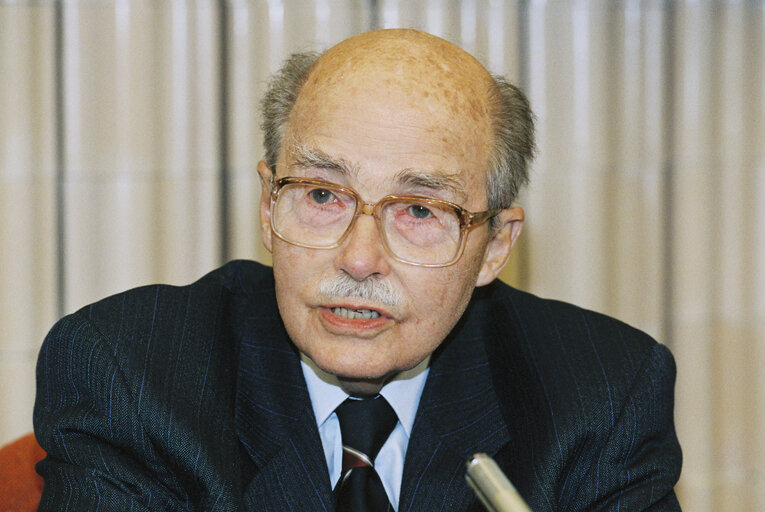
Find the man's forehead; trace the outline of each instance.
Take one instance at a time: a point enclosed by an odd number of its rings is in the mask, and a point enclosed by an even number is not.
[[[471,56],[451,43],[431,35],[411,30],[384,30],[356,36],[333,47],[319,58],[301,89],[288,120],[282,155],[289,158],[290,143],[297,139],[310,144],[311,152],[302,151],[304,167],[317,167],[349,175],[361,165],[367,171],[385,169],[384,176],[378,173],[373,179],[401,190],[440,190],[448,192],[448,198],[461,203],[478,187],[483,188],[489,157],[493,147],[494,131],[492,116],[493,80],[486,70]]]
[[[327,175],[331,179],[340,179],[344,182],[357,183],[369,177],[364,172],[362,166],[351,158],[330,154],[319,148],[305,143],[292,137],[287,146],[287,164],[290,175],[300,175],[312,171]],[[424,189],[448,193],[453,199],[461,202],[467,199],[467,187],[465,181],[466,171],[442,168],[427,169],[407,167],[396,171],[390,175],[380,177],[386,184],[393,187],[401,187],[407,189]]]

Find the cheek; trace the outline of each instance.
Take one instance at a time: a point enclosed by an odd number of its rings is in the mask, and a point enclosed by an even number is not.
[[[319,266],[314,258],[304,253],[312,252],[305,249],[296,248],[274,237],[272,264],[278,301],[285,323],[288,323],[289,319],[304,311],[299,305],[311,291],[311,284],[318,281],[317,273]]]
[[[292,268],[294,259],[290,257],[282,251],[278,242],[275,242],[273,248],[272,266],[273,270],[277,293],[280,297],[280,301],[284,296],[284,290],[294,290],[296,284],[299,280],[299,275],[290,271],[290,266]]]
[[[472,268],[468,269],[463,266],[445,267],[425,280],[421,279],[418,281],[413,279],[406,281],[417,285],[409,285],[407,290],[414,306],[419,312],[418,319],[419,327],[436,328],[455,323],[457,318],[462,314],[471,296],[478,273]]]
[[[289,282],[293,284],[310,281],[313,277],[322,267],[322,256],[326,251],[315,250],[298,247],[287,243],[277,237],[273,236],[273,241],[272,262],[275,278],[283,282]]]

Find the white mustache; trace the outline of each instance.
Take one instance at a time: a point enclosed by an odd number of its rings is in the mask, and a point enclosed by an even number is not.
[[[397,306],[402,300],[401,295],[389,282],[373,278],[369,278],[362,281],[357,281],[346,275],[340,275],[336,277],[328,278],[322,280],[319,285],[321,294],[328,297],[337,298],[344,298],[355,297],[387,305],[393,307]]]

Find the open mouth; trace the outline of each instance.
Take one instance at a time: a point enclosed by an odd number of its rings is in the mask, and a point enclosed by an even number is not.
[[[342,307],[335,307],[331,309],[332,313],[342,318],[351,319],[371,319],[378,318],[381,316],[379,312],[373,310],[367,309],[350,309]]]

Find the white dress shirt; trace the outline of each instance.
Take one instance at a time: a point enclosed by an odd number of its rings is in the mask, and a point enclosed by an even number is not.
[[[398,507],[405,456],[419,402],[429,370],[429,357],[413,369],[400,373],[384,386],[379,393],[390,403],[398,418],[397,424],[375,459],[374,466],[380,477],[393,509],[397,511]],[[342,441],[339,421],[334,411],[349,395],[342,390],[336,377],[318,368],[310,358],[301,353],[301,363],[321,439],[333,490],[340,478],[342,467]]]

